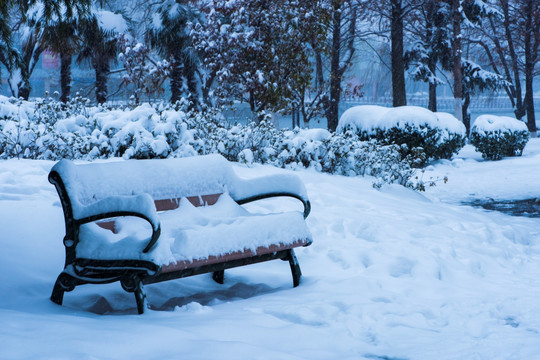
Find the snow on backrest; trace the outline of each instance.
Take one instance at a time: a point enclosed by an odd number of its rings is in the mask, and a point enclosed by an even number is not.
[[[176,159],[134,160],[114,162],[83,164],[76,164],[68,160],[62,160],[55,165],[52,170],[58,172],[62,178],[68,194],[72,202],[76,201],[84,206],[111,196],[127,196],[146,193],[150,195],[154,200],[183,197],[224,193],[229,191],[238,180],[231,166],[226,159],[219,155],[208,155]]]

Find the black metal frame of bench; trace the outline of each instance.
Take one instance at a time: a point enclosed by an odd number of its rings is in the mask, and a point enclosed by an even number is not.
[[[77,286],[87,284],[101,284],[119,281],[125,291],[134,293],[139,314],[143,313],[146,306],[146,296],[143,285],[155,283],[207,273],[213,273],[212,278],[217,282],[223,284],[224,280],[224,270],[236,267],[278,259],[289,262],[293,280],[293,287],[299,286],[302,273],[299,264],[292,247],[267,253],[257,254],[210,264],[205,264],[167,272],[161,272],[161,266],[150,261],[142,260],[99,260],[80,258],[76,257],[76,247],[79,237],[79,229],[81,225],[88,223],[120,216],[136,216],[151,221],[140,213],[125,211],[109,212],[91,216],[81,219],[75,219],[73,215],[72,206],[62,178],[57,172],[51,170],[48,181],[56,187],[64,213],[66,234],[64,238],[65,252],[65,262],[64,269],[57,278],[50,299],[60,306],[63,302],[64,292],[73,290]],[[304,219],[308,216],[311,210],[310,202],[293,193],[281,192],[273,192],[236,200],[239,205],[255,201],[269,198],[286,196],[295,198],[301,201],[304,207]],[[152,230],[152,235],[148,244],[142,252],[148,252],[158,240],[161,230],[157,228]]]

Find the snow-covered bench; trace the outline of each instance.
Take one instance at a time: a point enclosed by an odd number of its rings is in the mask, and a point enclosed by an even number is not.
[[[212,272],[215,282],[224,283],[224,269],[275,259],[289,260],[295,287],[299,284],[301,273],[293,248],[310,245],[312,241],[305,220],[310,211],[310,205],[304,185],[295,175],[279,174],[250,179],[239,178],[227,160],[217,154],[180,159],[138,160],[84,164],[77,164],[68,160],[61,160],[50,170],[49,181],[56,187],[64,212],[66,232],[64,243],[66,251],[65,267],[56,281],[51,297],[52,301],[61,305],[65,291],[70,291],[79,285],[120,281],[124,289],[135,294],[139,314],[144,311],[146,299],[143,285],[205,273]],[[301,200],[303,211],[263,214],[251,214],[241,205],[253,201],[278,196],[287,196]]]

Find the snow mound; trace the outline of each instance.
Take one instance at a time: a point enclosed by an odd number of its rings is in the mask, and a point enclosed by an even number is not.
[[[352,130],[355,132],[360,133],[364,131],[371,135],[378,125],[379,121],[390,109],[382,106],[374,105],[362,105],[360,106],[356,106],[348,109],[344,112],[339,120],[337,128],[337,132],[344,132],[348,130]]]
[[[377,127],[382,130],[388,130],[395,127],[404,128],[408,125],[414,127],[422,127],[426,126],[432,128],[439,128],[439,119],[434,113],[427,109],[415,106],[401,106],[399,107],[391,108],[383,115],[377,123]]]
[[[362,105],[347,109],[340,118],[337,129],[338,132],[344,132],[347,130],[352,130],[359,134],[364,132],[368,135],[375,135],[376,129],[387,130],[396,127],[403,128],[408,125],[414,127],[421,127],[425,126],[448,131],[450,133],[465,136],[465,128],[462,122],[449,113],[439,112],[434,113],[427,109],[416,106],[403,106],[391,108],[375,105]]]
[[[456,118],[456,117],[449,113],[443,112],[435,112],[438,119],[440,128],[446,130],[448,133],[457,134],[462,136],[466,136],[466,129],[463,123]]]
[[[477,117],[473,124],[471,128],[473,132],[484,133],[497,131],[506,132],[512,132],[527,131],[527,127],[525,123],[514,118],[509,117],[505,116],[498,116],[489,114],[485,114]]]

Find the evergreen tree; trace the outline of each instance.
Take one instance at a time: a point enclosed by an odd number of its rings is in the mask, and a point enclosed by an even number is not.
[[[442,69],[450,70],[451,66],[451,48],[449,47],[451,36],[450,30],[447,26],[450,22],[450,7],[448,3],[436,0],[426,0],[416,11],[409,22],[407,29],[410,34],[411,39],[417,39],[412,41],[412,46],[405,51],[405,62],[411,76],[414,80],[428,83],[429,89],[428,109],[432,111],[437,111],[437,95],[436,90],[438,85],[445,83],[437,75],[437,71],[439,64]]]
[[[21,51],[19,59],[10,71],[10,84],[13,95],[27,99],[31,91],[30,77],[37,63],[41,54],[48,46],[47,41],[46,30],[61,22],[70,22],[80,14],[87,13],[89,6],[90,0],[29,0],[17,2],[20,18],[18,19],[19,23],[19,30],[21,34]]]
[[[0,3],[0,64],[5,66],[9,72],[15,65],[15,64],[18,59],[18,53],[13,45],[12,38],[12,34],[10,20],[10,8],[14,5],[14,1],[10,0],[2,0]],[[1,71],[0,76],[1,78]]]
[[[491,2],[494,8],[484,26],[479,28],[480,37],[476,42],[481,46],[489,60],[491,66],[496,73],[503,75],[507,83],[504,88],[514,109],[514,113],[517,119],[522,119],[526,113],[529,131],[536,133],[536,124],[533,97],[533,86],[534,70],[539,58],[538,51],[540,44],[540,9],[534,0],[519,0],[515,1],[501,0]],[[525,97],[523,97],[522,79],[525,78]]]
[[[94,69],[95,73],[95,91],[96,101],[101,104],[107,100],[108,92],[107,88],[108,76],[110,72],[110,63],[116,58],[118,51],[117,44],[119,35],[128,32],[128,27],[127,22],[121,14],[114,13],[101,9],[94,9],[91,16],[80,21],[80,32],[83,45],[76,60],[80,62],[88,61]]]
[[[60,100],[66,103],[69,99],[71,91],[71,68],[73,56],[81,49],[81,39],[80,35],[82,22],[88,21],[90,14],[89,3],[79,2],[79,6],[75,7],[70,15],[61,18],[56,21],[47,22],[44,27],[43,36],[43,42],[49,49],[59,54],[60,58],[60,75],[61,93]]]
[[[192,7],[178,0],[165,0],[158,7],[150,26],[146,32],[146,38],[150,45],[158,51],[160,55],[167,59],[170,63],[171,68],[170,73],[171,102],[175,102],[181,99],[185,95],[184,88],[184,84],[186,84],[187,90],[187,96],[195,107],[198,105],[198,97],[196,76],[197,66],[197,59],[187,27],[189,22],[196,21],[197,14]]]

